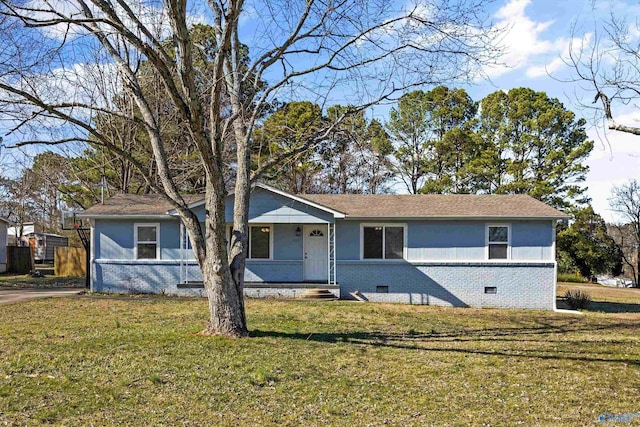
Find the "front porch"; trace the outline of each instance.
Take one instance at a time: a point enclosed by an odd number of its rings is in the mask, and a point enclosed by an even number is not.
[[[250,223],[248,255],[245,270],[245,282],[251,290],[258,284],[263,288],[266,283],[271,290],[276,284],[291,288],[304,289],[310,284],[337,286],[335,223],[285,223],[276,221],[269,223]],[[191,284],[201,283],[202,278],[186,234],[182,229],[180,251],[180,280],[178,281],[180,289],[189,289]]]

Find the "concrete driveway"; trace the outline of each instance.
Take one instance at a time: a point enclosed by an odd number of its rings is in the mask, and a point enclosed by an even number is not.
[[[14,303],[36,299],[42,298],[61,297],[66,297],[76,295],[83,291],[85,289],[77,288],[26,288],[24,289],[14,289],[0,290],[0,305]]]

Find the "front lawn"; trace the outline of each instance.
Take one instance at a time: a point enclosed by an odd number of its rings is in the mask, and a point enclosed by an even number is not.
[[[246,307],[253,338],[236,340],[198,336],[206,320],[207,303],[203,299],[81,297],[36,301],[0,307],[0,424],[119,425],[429,425],[595,425],[601,413],[623,414],[640,412],[640,313],[609,314],[588,312],[584,317],[536,311],[456,309],[369,303],[249,300]]]

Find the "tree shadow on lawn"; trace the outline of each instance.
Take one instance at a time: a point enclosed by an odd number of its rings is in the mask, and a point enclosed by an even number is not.
[[[585,333],[606,331],[611,329],[630,328],[636,330],[640,329],[640,321],[625,325],[615,324],[595,324],[586,325],[579,322],[571,322],[561,326],[547,324],[509,328],[490,328],[440,333],[436,332],[429,333],[410,331],[406,333],[399,333],[379,331],[365,331],[329,333],[325,332],[309,333],[253,330],[249,334],[254,337],[262,337],[303,340],[324,343],[344,343],[368,346],[401,349],[499,356],[556,360],[572,360],[588,362],[609,362],[640,366],[640,360],[608,357],[614,351],[608,351],[610,345],[627,343],[628,341],[611,340],[593,341],[592,344],[600,344],[598,351],[585,352],[583,347],[573,347],[563,351],[555,346],[551,349],[546,349],[542,345],[557,342],[571,346],[575,344],[582,345],[585,341],[572,342],[560,337],[553,339],[535,338],[535,336],[574,333]],[[530,343],[539,345],[536,349],[516,348],[498,348],[486,349],[472,346],[474,342],[480,345],[491,341],[507,343]],[[468,347],[458,347],[462,343],[468,343]],[[444,342],[452,345],[443,346]]]
[[[640,304],[632,303],[609,302],[601,301],[592,301],[589,306],[588,310],[591,311],[609,313],[640,313]]]
[[[636,303],[628,303],[604,301],[591,301],[587,310],[591,312],[616,313],[640,313],[640,304]],[[563,298],[558,298],[556,304],[558,308],[571,309]]]

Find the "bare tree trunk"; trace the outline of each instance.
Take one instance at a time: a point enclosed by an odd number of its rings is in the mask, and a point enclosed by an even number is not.
[[[204,284],[209,302],[210,318],[207,328],[201,333],[205,335],[220,335],[234,337],[248,336],[242,294],[238,292],[228,261],[225,233],[225,196],[222,178],[215,181],[215,185],[208,179],[206,190],[206,206],[209,213],[205,221],[206,233],[206,256],[201,266]]]

